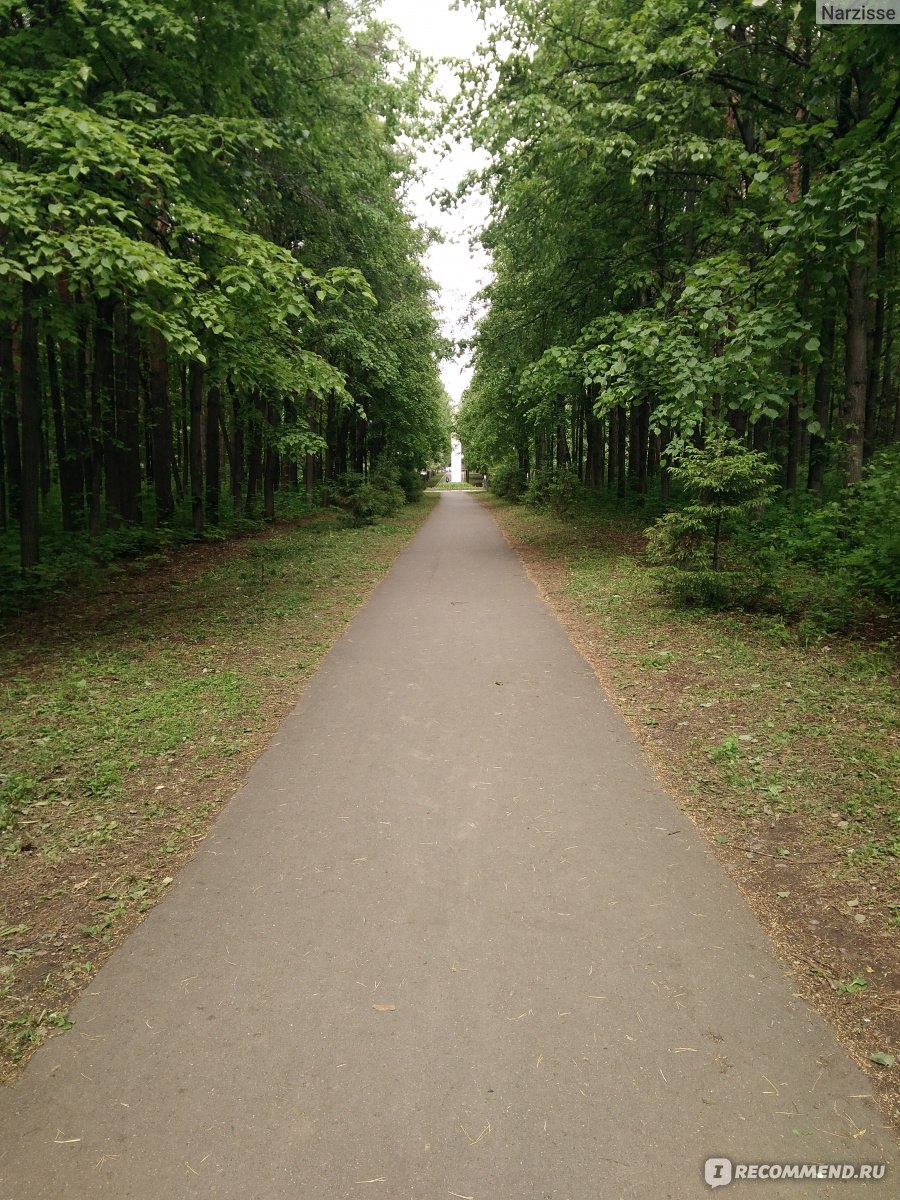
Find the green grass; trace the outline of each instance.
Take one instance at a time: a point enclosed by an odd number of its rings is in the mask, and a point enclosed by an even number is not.
[[[72,594],[69,603],[0,628],[0,991],[0,1075],[61,1023],[57,1018],[116,941],[168,887],[178,863],[194,847],[336,638],[438,501],[426,497],[379,524],[346,529],[329,519],[274,530],[257,538],[176,552],[171,562],[156,556],[108,574]]]
[[[298,685],[312,671],[341,625],[383,573],[393,549],[401,546],[429,509],[427,504],[407,509],[390,523],[358,529],[295,528],[246,547],[246,552],[188,582],[174,581],[138,609],[127,596],[98,613],[88,629],[67,629],[64,637],[23,651],[7,650],[0,658],[3,687],[0,693],[0,826],[7,840],[27,835],[37,824],[47,853],[60,853],[59,839],[73,836],[73,822],[58,836],[41,811],[57,804],[75,807],[84,819],[82,832],[93,831],[104,802],[124,795],[126,779],[141,770],[164,779],[168,760],[188,747],[206,757],[237,751],[241,732],[260,728],[262,699],[272,690],[272,678]],[[142,574],[132,575],[129,587],[139,590]]]

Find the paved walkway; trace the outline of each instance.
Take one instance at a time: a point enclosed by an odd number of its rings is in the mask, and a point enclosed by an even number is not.
[[[328,659],[197,855],[149,917],[96,978],[74,1011],[75,1028],[38,1051],[19,1085],[0,1093],[0,1200],[173,1200],[214,1197],[230,1200],[516,1200],[678,1200],[712,1194],[703,1182],[703,1160],[713,1154],[751,1162],[882,1162],[892,1139],[866,1096],[870,1089],[818,1016],[800,999],[745,905],[686,820],[650,777],[635,743],[473,495],[449,493]],[[724,1193],[757,1197],[896,1196],[891,1178],[883,1184],[738,1183]]]

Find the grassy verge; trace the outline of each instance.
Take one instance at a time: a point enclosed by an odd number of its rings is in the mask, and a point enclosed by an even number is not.
[[[867,1070],[888,1114],[900,1126],[900,898],[897,887],[900,846],[900,711],[898,704],[896,645],[832,638],[807,647],[780,621],[757,616],[675,610],[660,599],[643,556],[643,538],[637,528],[608,515],[583,512],[561,519],[544,511],[489,500],[493,513],[532,577],[617,704],[668,789],[710,841],[781,952],[797,971],[805,995],[825,1013],[856,1060]]]
[[[101,590],[72,595],[67,604],[0,626],[0,1078],[6,1077],[48,1033],[68,1025],[67,1007],[90,976],[161,894],[199,841],[344,627],[430,512],[437,498],[427,497],[378,525],[347,530],[326,519],[308,520],[239,541],[193,546],[108,574]]]

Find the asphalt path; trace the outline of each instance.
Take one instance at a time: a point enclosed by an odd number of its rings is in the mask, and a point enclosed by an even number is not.
[[[96,977],[73,1011],[74,1029],[41,1047],[17,1084],[0,1093],[0,1200],[173,1200],[214,1197],[232,1200],[517,1200],[680,1200],[711,1195],[703,1165],[713,1155],[748,1164],[884,1164],[894,1143],[870,1097],[870,1086],[796,987],[738,894],[690,824],[651,775],[632,737],[473,494],[445,492],[431,517],[338,643],[201,848],[148,918]],[[885,1182],[734,1182],[720,1194],[759,1197],[897,1196],[890,1170]]]

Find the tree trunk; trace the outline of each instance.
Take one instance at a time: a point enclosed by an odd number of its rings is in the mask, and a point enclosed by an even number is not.
[[[868,269],[862,262],[856,262],[849,266],[847,284],[845,366],[845,399],[843,417],[843,471],[845,484],[857,483],[862,477],[866,415],[867,371],[867,301]]]
[[[650,450],[649,444],[650,440],[650,403],[645,399],[639,406],[638,417],[638,470],[637,474],[638,490],[641,495],[646,495],[648,490],[648,461]]]
[[[0,488],[6,483],[7,511],[11,520],[18,523],[21,514],[22,476],[21,449],[17,405],[12,332],[10,326],[4,323],[0,328],[0,414],[2,418],[5,467],[5,480],[0,477]]]
[[[124,304],[117,313],[116,340],[117,471],[118,475],[117,491],[119,510],[123,520],[131,524],[142,524],[142,489],[140,439],[140,345],[135,327]]]
[[[243,514],[244,457],[245,453],[244,440],[244,430],[239,391],[231,384],[232,434],[231,440],[232,450],[230,465],[230,489],[235,517]]]
[[[167,349],[161,334],[151,329],[148,334],[149,365],[148,416],[152,454],[152,466],[156,511],[156,522],[160,525],[170,524],[174,515],[174,502],[172,488],[172,468],[173,450],[171,405],[169,394],[169,378]]]
[[[206,518],[211,525],[219,525],[219,507],[221,454],[220,427],[222,418],[221,413],[221,392],[218,385],[210,385],[207,395],[206,430],[206,479],[205,484]]]
[[[879,385],[881,381],[882,358],[884,342],[885,314],[885,262],[887,246],[887,230],[884,221],[878,216],[876,223],[875,275],[877,282],[877,293],[872,304],[874,311],[869,326],[869,334],[867,346],[868,360],[868,371],[866,393],[866,413],[863,452],[864,463],[868,463],[876,447]]]
[[[275,489],[278,476],[278,456],[274,442],[273,434],[276,419],[273,405],[268,400],[264,402],[262,414],[266,431],[264,455],[263,482],[264,497],[263,502],[263,519],[267,522],[275,522]]]
[[[616,407],[610,410],[608,422],[607,489],[610,493],[615,489],[618,472],[618,451],[619,441],[618,430],[620,414],[620,409]]]
[[[195,533],[202,534],[204,527],[204,496],[202,435],[203,429],[204,367],[198,360],[190,364],[189,383],[189,419],[188,450],[192,524]]]
[[[617,494],[620,499],[625,498],[627,486],[627,465],[626,458],[628,434],[627,412],[624,406],[620,406],[618,410],[617,429],[617,461],[618,471]]]
[[[813,415],[821,430],[811,434],[810,441],[807,489],[817,494],[821,494],[827,459],[827,431],[830,425],[832,380],[836,327],[836,318],[832,311],[823,316],[820,332],[820,347],[821,361],[818,367],[814,385]]]
[[[39,352],[36,289],[30,284],[24,284],[22,291],[23,300],[20,343],[21,370],[19,376],[22,432],[21,443],[21,489],[20,542],[21,564],[24,571],[33,568],[39,561],[39,503],[41,460],[41,399],[39,379]]]
[[[261,404],[259,394],[255,391],[251,396],[251,418],[248,424],[248,465],[246,487],[245,513],[249,516],[253,515],[255,508],[256,498],[262,474],[262,435],[261,422],[259,415]]]
[[[62,527],[64,532],[70,532],[74,530],[71,459],[66,442],[64,417],[56,348],[53,338],[48,336],[45,341],[46,363],[53,422],[55,448],[60,491]]]

